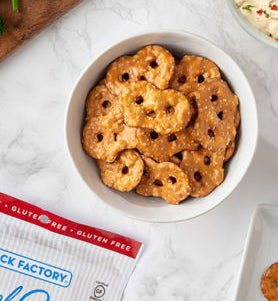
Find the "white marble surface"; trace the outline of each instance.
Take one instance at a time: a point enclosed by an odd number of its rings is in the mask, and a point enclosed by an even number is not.
[[[253,39],[234,20],[224,0],[85,0],[82,4],[45,31],[38,37],[0,65],[0,183],[1,191],[37,205],[76,221],[118,232],[143,241],[145,245],[145,250],[136,270],[129,283],[125,293],[124,300],[223,301],[233,300],[234,289],[250,217],[257,203],[278,203],[278,130],[278,52]],[[260,122],[260,136],[258,148],[252,165],[244,179],[232,195],[217,208],[205,215],[190,221],[174,224],[150,224],[134,221],[118,215],[101,203],[94,201],[90,192],[80,179],[73,168],[65,147],[64,136],[64,115],[70,91],[81,70],[88,64],[97,53],[126,35],[139,32],[146,29],[175,29],[188,31],[201,35],[213,41],[231,55],[240,65],[249,79],[256,95]]]

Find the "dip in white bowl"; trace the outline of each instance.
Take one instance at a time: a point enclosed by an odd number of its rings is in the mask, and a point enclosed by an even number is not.
[[[239,7],[241,12],[252,24],[264,33],[278,42],[278,0],[246,0],[234,0]]]

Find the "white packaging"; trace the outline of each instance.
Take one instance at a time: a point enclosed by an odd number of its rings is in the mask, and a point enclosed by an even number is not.
[[[133,270],[142,248],[142,243],[102,230],[79,224],[45,211],[37,207],[0,193],[0,301],[88,301],[92,300],[99,301],[116,301],[121,300],[124,289]]]

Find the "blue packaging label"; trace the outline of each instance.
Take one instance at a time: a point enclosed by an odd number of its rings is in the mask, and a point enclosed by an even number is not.
[[[69,271],[47,264],[24,256],[2,249],[0,249],[0,267],[14,271],[31,277],[57,285],[63,287],[67,287],[70,285],[72,278],[72,273]]]

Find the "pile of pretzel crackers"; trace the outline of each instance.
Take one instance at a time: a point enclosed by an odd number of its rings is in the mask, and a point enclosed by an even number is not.
[[[230,89],[227,83],[221,79],[221,74],[216,64],[206,58],[195,56],[185,56],[178,61],[166,48],[156,45],[149,45],[142,48],[134,56],[123,56],[117,59],[109,65],[105,76],[90,92],[86,101],[86,114],[82,140],[83,147],[87,154],[97,160],[101,178],[106,185],[120,191],[129,191],[133,190],[144,196],[153,196],[160,197],[172,204],[178,204],[189,196],[198,197],[203,197],[207,195],[224,181],[224,163],[231,158],[236,148],[236,141],[237,129],[240,122],[239,103],[238,98]]]

